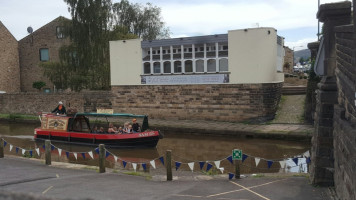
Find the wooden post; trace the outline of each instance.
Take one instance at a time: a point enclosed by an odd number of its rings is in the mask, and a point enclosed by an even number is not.
[[[105,155],[106,153],[105,146],[104,144],[100,144],[99,147],[99,173],[105,173]]]
[[[0,158],[4,158],[4,143],[3,139],[0,139]]]
[[[234,160],[235,170],[235,177],[236,179],[240,179],[240,169],[239,160]]]
[[[51,144],[50,140],[45,140],[45,161],[46,165],[51,165]]]
[[[172,181],[172,159],[171,155],[172,151],[171,150],[167,150],[166,153],[166,163],[167,177],[167,181]]]

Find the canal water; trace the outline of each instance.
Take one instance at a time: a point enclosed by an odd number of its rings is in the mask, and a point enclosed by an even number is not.
[[[241,174],[264,173],[287,172],[299,172],[308,170],[304,164],[297,166],[290,158],[297,156],[302,155],[310,149],[310,142],[305,142],[242,138],[238,137],[191,135],[187,135],[171,132],[165,132],[165,138],[160,140],[156,148],[146,149],[108,149],[110,153],[118,158],[117,162],[114,161],[115,157],[110,155],[107,159],[107,166],[114,168],[124,168],[122,161],[129,163],[146,163],[149,165],[150,161],[154,160],[158,168],[163,166],[160,162],[159,158],[165,155],[166,150],[172,150],[173,166],[175,162],[182,163],[179,170],[190,170],[188,163],[194,162],[194,171],[199,171],[200,167],[199,162],[207,161],[204,165],[203,170],[207,168],[207,162],[214,166],[213,171],[221,171],[217,169],[214,161],[221,161],[219,167],[224,168],[225,172],[233,172],[233,166],[226,158],[231,155],[233,149],[241,149],[243,153],[248,156],[241,165]],[[34,129],[39,125],[33,124],[8,123],[0,122],[0,137],[4,139],[8,144],[5,148],[5,155],[24,156],[20,150],[16,153],[16,147],[28,150],[33,150],[33,157],[41,159],[44,159],[44,154],[43,143],[33,141]],[[52,160],[55,161],[81,164],[97,166],[98,160],[93,146],[82,146],[57,143],[53,143],[56,148],[52,152]],[[281,168],[279,161],[286,160],[287,166]],[[34,149],[40,148],[41,155],[39,157]],[[93,152],[94,159],[92,159],[88,153],[85,152]],[[267,161],[273,162],[269,169]],[[299,159],[299,162],[305,162],[305,159]],[[76,159],[73,152],[78,152]],[[132,165],[127,165],[125,169],[132,167]],[[60,157],[58,149],[62,149]],[[65,152],[70,152],[68,158]],[[13,148],[10,152],[10,143]],[[83,151],[85,154],[85,159],[82,155]],[[255,165],[259,159],[258,166]]]

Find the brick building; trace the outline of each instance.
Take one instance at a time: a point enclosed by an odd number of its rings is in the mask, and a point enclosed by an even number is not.
[[[0,20],[0,91],[7,92],[20,92],[20,74],[19,61],[18,42],[14,37],[8,30]]]
[[[19,58],[21,78],[21,91],[26,92],[33,91],[37,91],[32,86],[33,82],[38,81],[42,81],[46,83],[45,88],[52,90],[54,85],[43,75],[43,71],[39,65],[42,62],[52,62],[59,61],[59,50],[62,45],[69,43],[69,39],[64,37],[63,33],[60,32],[63,28],[63,20],[69,20],[63,17],[59,17],[55,19],[19,41]]]

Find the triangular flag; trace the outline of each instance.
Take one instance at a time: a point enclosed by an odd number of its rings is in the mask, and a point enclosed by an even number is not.
[[[106,153],[106,159],[110,154],[107,150]]]
[[[45,145],[44,145],[42,147],[45,151]]]
[[[85,153],[81,153],[81,154],[83,158],[84,160],[85,158]]]
[[[260,161],[260,158],[255,157],[255,161],[256,167],[257,167]]]
[[[8,151],[11,151],[13,147],[14,146],[10,144],[10,150]]]
[[[248,156],[245,154],[243,154],[242,157],[242,164]]]
[[[297,156],[296,158],[294,158],[292,159],[294,163],[298,166],[298,160],[299,160]]]
[[[33,151],[31,150],[28,152],[30,153],[30,157],[32,157]]]
[[[204,161],[200,161],[199,164],[200,165],[200,169],[202,169],[204,167],[205,163]]]
[[[218,168],[221,172],[222,174],[224,171],[224,167],[220,167],[222,168]]]
[[[25,149],[22,149],[22,155],[24,155],[26,151]]]
[[[114,157],[114,161],[117,162],[118,158],[117,156],[112,156]]]
[[[232,173],[231,173],[227,174],[229,175],[229,180],[230,180],[236,175]]]
[[[150,161],[151,166],[155,169],[156,169],[155,162],[155,160],[151,160],[153,161]]]
[[[77,161],[77,153],[73,152],[73,154]]]
[[[307,158],[308,157],[310,157],[310,154],[309,150],[307,151],[302,155]]]
[[[16,153],[18,153],[19,149],[20,148],[16,147]]]
[[[188,165],[192,172],[194,169],[194,162],[190,162],[192,163],[188,163]]]
[[[61,157],[62,149],[59,148],[57,149],[60,157]]]
[[[181,165],[181,162],[175,162],[176,170],[176,172]]]
[[[55,146],[51,144],[51,150],[53,151],[55,148]]]
[[[146,171],[146,163],[142,163],[142,166],[145,171]]]
[[[209,171],[212,167],[212,164],[208,163],[207,166],[207,170],[205,171]]]
[[[98,155],[99,153],[99,148],[96,148],[95,151]]]
[[[6,147],[7,143],[8,142],[4,141],[4,147]]]
[[[281,168],[285,168],[286,164],[286,161],[284,159],[283,161],[279,161],[279,162],[281,166]]]
[[[268,169],[272,166],[273,162],[273,161],[268,160],[267,162],[268,166]]]
[[[310,157],[307,157],[306,159],[306,163],[309,164],[311,161]]]
[[[69,158],[69,152],[66,152],[66,157]]]
[[[226,159],[232,164],[233,164],[232,156],[230,156]]]
[[[88,153],[92,159],[94,159],[92,151],[89,151]]]
[[[137,165],[136,163],[132,163],[133,168],[136,173]]]
[[[158,159],[162,162],[163,166],[164,164],[164,160],[163,156]]]
[[[214,161],[216,168],[220,168],[220,161]]]
[[[126,161],[122,161],[123,163],[124,169],[126,166],[127,162]]]
[[[40,155],[40,153],[39,148],[37,148],[35,149],[38,155],[39,157]]]

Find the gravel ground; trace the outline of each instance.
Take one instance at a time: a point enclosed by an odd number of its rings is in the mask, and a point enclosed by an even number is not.
[[[278,110],[276,114],[276,118],[271,122],[273,123],[282,123],[295,124],[304,123],[304,116],[303,118],[304,113],[304,109],[305,95],[289,95],[287,96],[282,96],[282,100],[279,106]]]

